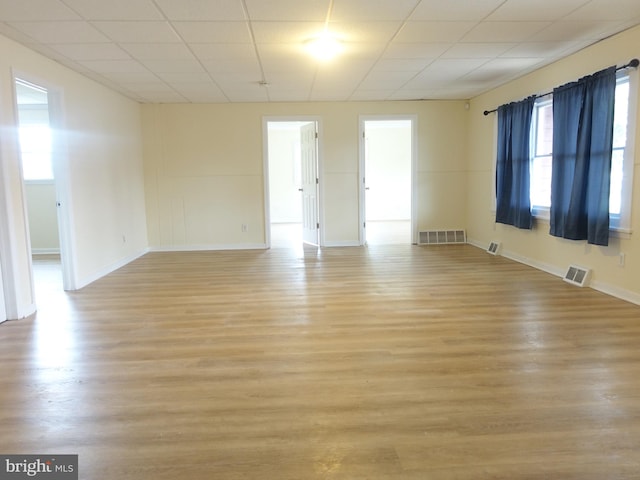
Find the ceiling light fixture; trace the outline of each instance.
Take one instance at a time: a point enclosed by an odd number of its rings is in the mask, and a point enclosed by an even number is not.
[[[330,33],[325,31],[307,42],[307,49],[312,56],[321,61],[329,61],[343,51],[343,45],[335,36]]]

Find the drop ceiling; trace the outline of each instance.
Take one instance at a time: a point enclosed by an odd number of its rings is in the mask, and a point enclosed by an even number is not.
[[[422,99],[468,99],[640,23],[640,1],[636,0],[18,0],[0,0],[0,33],[141,103],[198,103],[403,100]],[[308,57],[304,43],[326,28],[341,40],[345,52],[332,62],[321,63]]]

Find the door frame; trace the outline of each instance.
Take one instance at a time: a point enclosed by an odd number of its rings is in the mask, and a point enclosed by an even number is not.
[[[410,226],[410,244],[417,244],[417,224],[416,220],[417,202],[417,184],[418,126],[418,116],[415,114],[395,114],[391,115],[359,115],[359,173],[358,177],[359,193],[359,245],[366,245],[366,232],[365,228],[366,214],[365,168],[366,164],[365,151],[365,123],[372,121],[386,121],[403,120],[411,122],[411,178],[410,185],[411,191],[410,195],[411,201]]]
[[[317,151],[317,174],[318,178],[317,203],[317,208],[320,226],[318,233],[318,246],[322,247],[325,243],[324,228],[325,223],[323,206],[324,190],[322,161],[323,155],[323,130],[321,117],[311,115],[307,116],[263,116],[262,122],[263,126],[263,164],[264,196],[265,242],[267,248],[271,248],[270,194],[269,187],[269,161],[268,150],[269,140],[268,129],[269,123],[282,122],[316,122],[318,136],[316,145]]]
[[[54,184],[56,195],[57,217],[60,245],[60,250],[63,290],[77,290],[76,250],[73,224],[72,203],[70,188],[70,180],[68,150],[66,135],[67,131],[64,110],[64,93],[61,88],[37,76],[14,69],[12,69],[12,83],[16,130],[19,126],[17,96],[15,82],[18,78],[47,90],[49,118],[50,127],[54,132],[52,136],[52,166],[54,177]],[[26,198],[25,183],[22,173],[22,162],[19,158],[21,176],[22,204],[21,209],[24,216],[29,250],[29,259],[31,259],[30,235],[28,229],[27,206]],[[29,260],[32,289],[33,291],[33,266]]]

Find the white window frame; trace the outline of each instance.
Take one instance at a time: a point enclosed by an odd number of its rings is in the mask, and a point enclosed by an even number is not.
[[[619,78],[628,78],[629,86],[627,129],[626,143],[624,153],[621,204],[621,215],[611,215],[610,220],[610,231],[623,234],[631,234],[632,203],[635,148],[635,138],[637,114],[638,94],[638,69],[630,69],[620,73]]]

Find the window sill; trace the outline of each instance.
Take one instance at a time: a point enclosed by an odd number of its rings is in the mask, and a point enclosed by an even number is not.
[[[54,179],[27,179],[23,182],[27,185],[52,185],[55,183]]]

